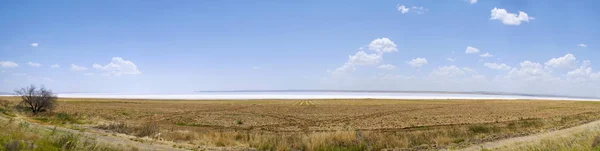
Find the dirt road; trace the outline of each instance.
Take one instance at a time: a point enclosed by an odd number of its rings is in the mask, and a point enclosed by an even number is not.
[[[469,151],[486,149],[497,150],[504,150],[530,144],[536,143],[543,139],[548,138],[552,138],[567,137],[574,134],[582,132],[589,129],[596,128],[600,128],[600,120],[595,121],[581,125],[565,129],[548,132],[537,134],[520,137],[510,138],[497,141],[480,144],[461,149],[458,149],[458,151]]]

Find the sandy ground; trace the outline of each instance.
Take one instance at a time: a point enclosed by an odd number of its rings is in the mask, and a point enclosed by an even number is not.
[[[520,137],[511,138],[490,142],[485,143],[471,146],[466,148],[460,149],[457,151],[469,151],[486,149],[497,150],[505,150],[531,144],[537,143],[543,139],[550,138],[568,137],[571,135],[582,132],[589,129],[596,128],[600,127],[600,120],[596,121],[577,126],[565,129],[548,132],[531,135]]]

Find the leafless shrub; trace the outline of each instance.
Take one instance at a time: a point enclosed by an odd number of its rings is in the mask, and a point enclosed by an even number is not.
[[[55,106],[56,104],[57,96],[43,86],[38,90],[35,85],[30,85],[30,86],[15,90],[15,93],[21,97],[22,99],[22,104],[26,105],[34,114],[41,112],[52,110]]]
[[[159,124],[155,122],[148,122],[145,124],[137,130],[137,136],[142,137],[148,136],[150,137],[154,137],[154,135],[158,134],[160,130]]]

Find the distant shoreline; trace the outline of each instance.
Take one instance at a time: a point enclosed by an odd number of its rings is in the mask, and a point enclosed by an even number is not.
[[[554,96],[535,95],[525,94],[493,93],[483,92],[448,92],[426,91],[337,91],[317,91],[309,90],[297,91],[281,90],[277,91],[255,90],[246,90],[244,91],[198,91],[194,93],[178,94],[128,94],[106,93],[58,93],[58,98],[86,98],[109,99],[139,99],[162,100],[284,100],[307,99],[386,99],[409,100],[560,100],[583,101],[600,101],[598,98],[584,97]],[[12,95],[0,95],[1,96],[14,96]]]
[[[600,99],[599,97],[578,96],[562,95],[538,94],[517,93],[503,92],[476,91],[403,91],[397,90],[399,91],[393,90],[328,90],[324,89],[322,90],[300,89],[296,90],[293,89],[289,90],[226,90],[204,91],[194,91],[200,93],[216,93],[239,92],[339,92],[362,93],[413,93],[418,94],[422,93],[426,94],[430,93],[437,94],[470,94],[493,95],[507,95],[522,96],[545,97],[560,97],[571,98],[594,99]]]

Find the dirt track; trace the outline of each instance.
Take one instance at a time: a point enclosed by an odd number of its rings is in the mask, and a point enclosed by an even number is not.
[[[481,144],[471,146],[466,148],[460,149],[457,151],[467,151],[487,149],[496,150],[504,150],[514,148],[525,145],[532,144],[536,143],[543,139],[548,138],[552,138],[567,137],[574,134],[585,131],[586,130],[600,127],[600,120],[595,121],[581,125],[565,129],[548,132],[531,135],[519,137],[510,138],[496,141],[492,142],[488,142]]]

